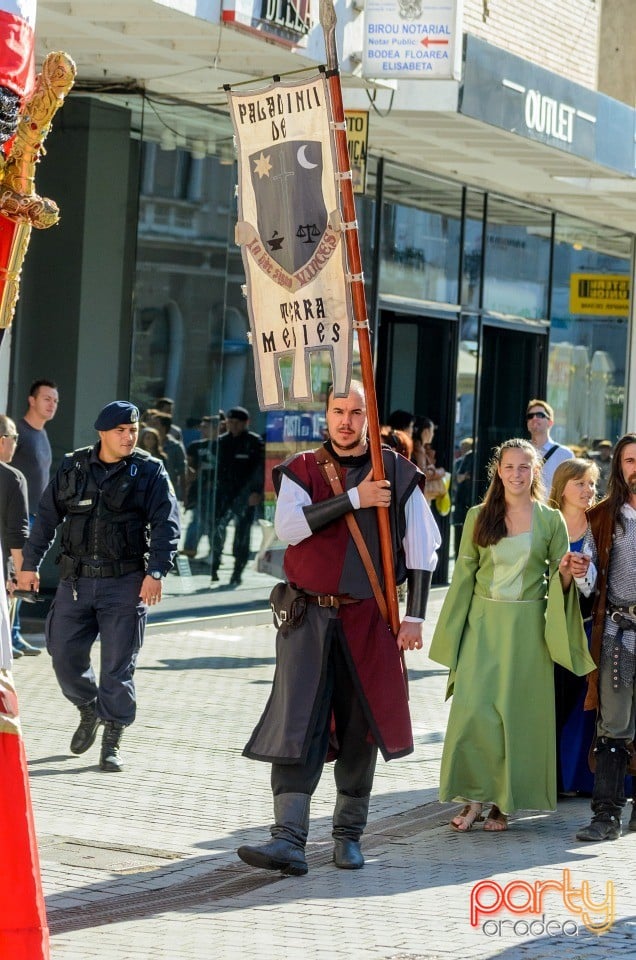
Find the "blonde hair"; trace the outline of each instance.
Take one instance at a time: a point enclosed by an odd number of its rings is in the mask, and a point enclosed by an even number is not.
[[[598,466],[592,461],[576,457],[567,460],[558,465],[554,473],[548,504],[557,509],[561,509],[563,505],[563,496],[565,487],[570,480],[577,480],[583,478],[587,473],[591,473],[596,484],[599,476]]]

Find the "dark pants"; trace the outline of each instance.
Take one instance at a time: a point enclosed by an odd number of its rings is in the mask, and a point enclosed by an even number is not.
[[[136,709],[135,690],[133,678],[138,655],[142,645],[147,611],[138,594],[144,577],[143,571],[136,571],[120,577],[106,578],[81,577],[76,581],[77,599],[73,599],[72,581],[64,579],[59,583],[55,598],[48,615],[45,628],[47,646],[61,691],[74,705],[79,706],[96,700],[97,713],[102,719],[128,726],[134,722]],[[98,634],[101,640],[100,673],[98,686],[89,655]]]
[[[255,507],[247,505],[244,501],[236,501],[220,513],[216,525],[213,541],[213,551],[212,570],[216,573],[220,565],[227,527],[230,521],[234,518],[235,526],[233,545],[234,573],[239,576],[247,564],[249,557],[251,528],[255,517]]]
[[[371,792],[377,756],[377,746],[367,739],[369,726],[353,684],[350,671],[343,650],[342,628],[339,619],[330,621],[328,637],[329,647],[325,688],[305,764],[272,764],[271,781],[273,794],[298,793],[313,795],[320,779],[329,747],[331,714],[333,710],[339,752],[333,768],[337,792],[354,797],[368,797]]]

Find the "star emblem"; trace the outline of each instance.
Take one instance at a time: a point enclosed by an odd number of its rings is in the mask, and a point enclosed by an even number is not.
[[[255,165],[255,172],[261,180],[265,176],[269,177],[272,167],[269,157],[264,155],[262,151],[260,157],[254,161]]]

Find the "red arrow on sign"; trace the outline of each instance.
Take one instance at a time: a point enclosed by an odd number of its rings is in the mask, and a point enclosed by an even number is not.
[[[427,36],[421,40],[420,43],[426,47],[430,45],[448,45],[449,41],[447,40],[432,40]]]

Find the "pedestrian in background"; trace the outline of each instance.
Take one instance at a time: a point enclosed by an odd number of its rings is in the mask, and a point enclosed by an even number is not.
[[[144,426],[153,428],[158,431],[162,447],[166,457],[166,468],[174,489],[178,501],[184,502],[188,483],[188,471],[186,454],[182,443],[174,438],[170,432],[172,422],[169,414],[152,408],[145,413],[143,418]]]
[[[3,567],[2,576],[9,590],[8,603],[9,616],[11,624],[15,611],[16,600],[10,596],[15,576],[20,572],[22,561],[22,549],[29,533],[28,497],[26,480],[22,474],[10,465],[17,441],[17,433],[15,423],[5,415],[0,415],[0,543],[2,547]],[[25,650],[13,649],[13,658],[17,659],[24,655],[32,656],[41,654],[41,649],[30,644],[25,644]]]
[[[464,801],[462,812],[450,821],[454,830],[466,833],[481,816],[484,803],[492,804],[483,830],[497,832],[508,829],[508,815],[519,809],[554,810],[556,805],[555,721],[553,660],[581,676],[593,669],[580,614],[576,589],[570,589],[573,575],[583,575],[589,562],[569,553],[566,524],[558,511],[542,504],[541,457],[529,441],[515,438],[498,447],[489,468],[490,484],[483,503],[469,510],[451,583],[433,637],[429,657],[451,668],[446,697],[453,696],[441,763],[440,801]],[[546,564],[549,575],[546,599]]]
[[[453,492],[453,519],[455,559],[458,555],[465,519],[469,508],[472,504],[472,483],[474,455],[472,437],[465,437],[460,442],[460,454],[454,465],[453,478],[454,483]]]
[[[391,412],[386,425],[381,428],[381,437],[382,441],[408,459],[412,459],[413,449],[413,437],[414,417],[412,413],[399,409]]]
[[[167,414],[170,418],[170,424],[169,433],[175,440],[183,446],[183,430],[174,421],[174,400],[167,397],[161,397],[156,400],[154,408],[160,412]]]
[[[526,413],[526,423],[532,444],[538,451],[543,459],[542,476],[544,491],[550,491],[554,472],[561,462],[574,456],[573,450],[558,443],[551,438],[550,431],[554,424],[554,410],[545,400],[533,399],[528,402]]]
[[[605,497],[611,471],[613,447],[611,441],[605,439],[595,442],[595,451],[592,455],[597,466],[599,473],[597,484],[597,495],[599,500]]]
[[[52,461],[52,450],[45,426],[56,414],[59,402],[58,386],[52,380],[38,379],[32,383],[29,390],[27,411],[17,424],[18,439],[12,465],[23,474],[26,479],[28,488],[29,522],[33,523],[41,496],[49,481]],[[40,651],[25,640],[21,633],[20,612],[21,601],[17,599],[13,613],[12,642],[14,653],[31,655]]]
[[[224,411],[220,410],[216,416],[208,415],[202,417],[199,426],[202,439],[194,441],[188,445],[187,454],[191,478],[188,488],[185,507],[191,511],[191,518],[186,533],[182,553],[192,559],[196,558],[200,539],[204,535],[208,536],[210,552],[212,552],[215,524],[217,519],[216,486],[218,451],[218,439],[226,430],[226,419]]]
[[[213,540],[212,581],[219,581],[219,572],[228,523],[234,520],[233,554],[234,566],[229,585],[233,587],[240,585],[243,571],[249,559],[251,530],[257,507],[262,503],[264,484],[264,441],[259,435],[249,430],[250,415],[246,409],[239,406],[228,410],[226,421],[227,430],[218,440],[216,523]]]
[[[94,423],[100,437],[95,445],[68,453],[42,496],[39,510],[23,552],[23,566],[17,582],[20,589],[39,590],[38,568],[53,541],[57,527],[61,526],[60,581],[45,627],[47,646],[62,693],[79,709],[80,721],[69,746],[73,754],[84,754],[94,743],[100,723],[104,724],[99,768],[112,773],[123,769],[119,748],[124,729],[134,722],[136,714],[134,671],[143,640],[147,607],[161,601],[163,576],[171,569],[179,538],[179,509],[165,469],[159,461],[137,447],[139,410],[128,401],[114,401],[103,408]],[[91,662],[91,650],[99,634],[101,641],[101,669],[98,683]]]

